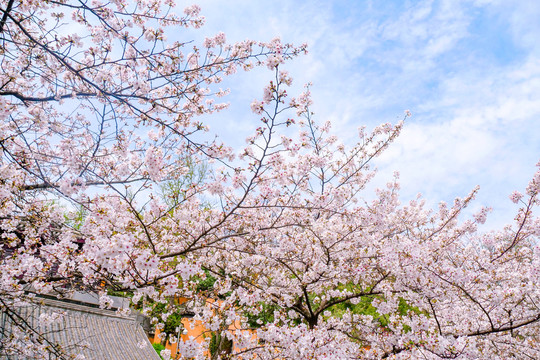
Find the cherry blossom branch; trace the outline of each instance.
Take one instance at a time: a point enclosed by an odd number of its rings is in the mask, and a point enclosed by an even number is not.
[[[3,9],[0,10],[4,13],[0,21],[0,33],[2,33],[10,12],[11,12],[14,1],[15,0],[9,0],[9,1],[5,10]]]
[[[521,240],[520,237],[522,231],[524,227],[527,222],[528,218],[531,214],[531,208],[534,203],[535,196],[531,196],[527,204],[526,208],[523,212],[523,218],[519,225],[518,229],[517,229],[514,237],[510,245],[504,249],[501,253],[490,261],[492,263],[496,261],[505,255],[509,251],[516,246],[517,243]]]

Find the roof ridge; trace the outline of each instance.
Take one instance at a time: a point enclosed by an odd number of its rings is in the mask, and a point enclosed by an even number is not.
[[[66,300],[60,299],[53,299],[46,297],[40,297],[42,296],[36,298],[39,299],[38,305],[45,305],[53,307],[85,313],[110,317],[130,321],[136,322],[136,314],[125,315],[121,315],[114,311],[93,306],[88,306],[93,304],[87,304],[80,302],[75,302],[71,300],[67,299]]]

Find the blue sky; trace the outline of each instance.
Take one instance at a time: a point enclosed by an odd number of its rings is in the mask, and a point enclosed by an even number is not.
[[[482,205],[494,207],[486,228],[495,228],[512,220],[515,207],[507,198],[512,191],[524,189],[540,158],[540,4],[538,0],[357,1],[305,1],[283,0],[262,1],[234,0],[199,0],[207,24],[193,36],[209,36],[223,30],[229,41],[251,39],[265,41],[279,35],[284,42],[308,43],[310,53],[286,65],[299,89],[306,82],[313,82],[314,111],[319,122],[331,120],[336,134],[352,144],[357,128],[362,125],[372,128],[381,122],[396,122],[407,108],[412,112],[402,135],[377,163],[379,170],[378,181],[384,182],[397,169],[401,174],[403,200],[411,199],[420,191],[431,205],[465,195],[478,184],[482,188],[472,210]],[[228,99],[232,108],[213,119],[212,128],[226,141],[241,146],[244,139],[257,124],[257,118],[250,114],[249,105],[253,99],[262,95],[262,88],[273,75],[267,70],[261,69],[250,73],[238,74],[228,83],[232,92]]]

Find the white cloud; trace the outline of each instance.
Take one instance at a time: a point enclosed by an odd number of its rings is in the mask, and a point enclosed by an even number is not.
[[[300,1],[278,0],[270,2],[246,1],[200,0],[203,11],[207,18],[206,34],[224,31],[230,40],[268,40],[279,34],[284,41],[298,43],[308,42],[310,54],[286,65],[294,78],[298,90],[304,82],[313,81],[314,110],[319,121],[331,120],[338,135],[351,142],[358,126],[366,124],[370,127],[402,117],[404,109],[410,108],[414,114],[401,137],[380,161],[381,179],[397,168],[402,172],[403,192],[406,198],[421,190],[433,203],[465,194],[477,184],[482,185],[478,203],[494,205],[497,214],[491,216],[499,221],[511,220],[506,196],[513,190],[525,187],[540,156],[540,41],[540,2],[529,0],[510,2],[501,0],[379,1]],[[224,113],[214,125],[225,138],[240,137],[239,144],[257,122],[249,113],[249,104],[253,98],[261,96],[262,88],[271,75],[267,70],[236,76],[231,83],[233,94],[227,99],[233,103],[231,111]]]

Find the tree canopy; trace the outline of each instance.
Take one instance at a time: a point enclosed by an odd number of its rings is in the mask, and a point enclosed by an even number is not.
[[[449,205],[441,203],[438,209],[428,209],[420,196],[403,204],[399,197],[399,175],[368,196],[366,186],[375,174],[371,164],[399,134],[404,122],[380,125],[371,131],[359,129],[357,145],[347,146],[331,133],[331,124],[315,120],[308,85],[301,94],[288,95],[292,79],[283,66],[288,60],[306,51],[305,45],[295,46],[276,39],[266,43],[251,41],[229,44],[222,32],[199,43],[166,40],[169,35],[204,25],[198,6],[190,6],[179,16],[172,0],[9,0],[0,5],[0,242],[0,310],[18,326],[17,332],[0,336],[0,355],[80,359],[77,354],[52,344],[43,333],[18,315],[17,307],[38,301],[40,293],[67,296],[74,291],[100,292],[102,307],[111,306],[106,291],[120,291],[131,297],[134,305],[149,315],[158,306],[162,311],[158,326],[164,327],[169,315],[177,316],[178,298],[188,298],[191,310],[217,338],[234,342],[225,359],[532,359],[540,357],[540,219],[532,213],[539,204],[540,172],[536,173],[523,194],[514,192],[510,200],[521,205],[513,224],[485,234],[477,232],[477,225],[486,221],[487,208],[468,219],[459,217],[478,189]],[[250,108],[259,124],[240,151],[203,135],[208,128],[201,115],[215,116],[228,105],[217,102],[228,93],[217,86],[225,76],[265,65],[273,78]],[[213,337],[209,336],[200,345],[193,341],[179,343],[183,358],[205,358]],[[230,324],[239,324],[242,330],[230,331]]]

